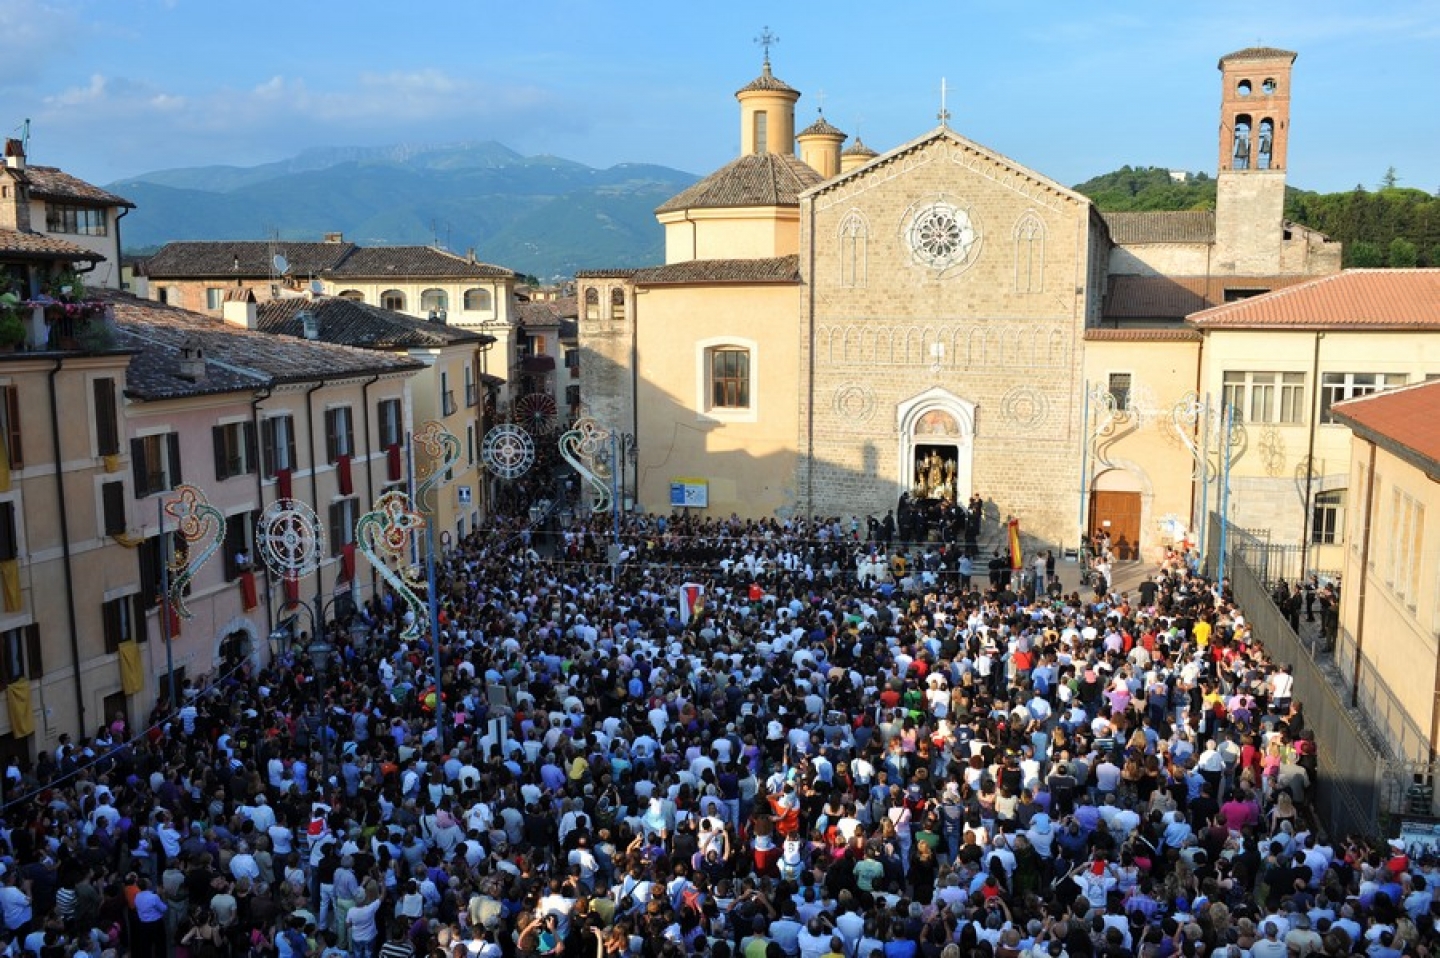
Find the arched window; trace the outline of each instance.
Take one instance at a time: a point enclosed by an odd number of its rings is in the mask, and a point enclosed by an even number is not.
[[[448,310],[448,295],[444,290],[437,288],[431,288],[422,291],[420,301],[421,311],[426,313],[444,311]]]
[[[357,302],[364,302],[364,294],[358,290],[351,289],[339,292],[338,297],[347,300]]]
[[[850,287],[864,287],[867,283],[867,268],[868,224],[862,214],[856,210],[852,210],[843,219],[839,229],[840,251],[840,285]]]
[[[480,288],[472,288],[465,292],[463,301],[464,311],[489,311],[492,307],[492,298],[491,293],[488,289]]]
[[[1240,114],[1235,118],[1231,168],[1235,170],[1246,170],[1251,168],[1251,117],[1247,114]]]
[[[610,316],[612,320],[624,320],[626,315],[626,293],[624,289],[618,287],[611,290],[610,297]]]
[[[750,353],[748,349],[736,347],[718,347],[710,350],[710,409],[748,409],[750,405]]]
[[[591,321],[597,321],[600,317],[600,304],[599,293],[596,288],[592,287],[585,290],[585,319]]]
[[[1043,289],[1043,275],[1045,230],[1044,223],[1034,211],[1027,211],[1017,222],[1013,232],[1014,246],[1014,279],[1016,293],[1040,293]]]
[[[404,293],[397,289],[390,289],[381,293],[380,299],[382,308],[389,310],[402,312],[406,310],[406,298]]]
[[[1270,169],[1272,164],[1272,153],[1274,129],[1273,120],[1266,118],[1259,123],[1257,143],[1257,157],[1256,168],[1263,170]]]
[[[753,118],[754,152],[758,155],[766,154],[768,150],[768,115],[766,111],[755,111]]]

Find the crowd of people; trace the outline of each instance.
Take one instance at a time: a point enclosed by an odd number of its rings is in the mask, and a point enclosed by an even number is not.
[[[790,958],[1144,958],[1428,955],[1433,948],[1435,861],[1317,830],[1307,812],[1317,784],[1316,745],[1286,665],[1271,660],[1226,591],[1170,555],[1134,594],[1066,592],[1042,559],[1028,571],[1029,585],[967,573],[944,545],[871,542],[858,520],[745,520],[692,516],[626,518],[619,571],[605,563],[610,519],[575,526],[543,551],[520,519],[506,519],[458,544],[439,564],[440,641],[400,639],[409,612],[383,596],[362,605],[362,628],[334,628],[324,663],[301,641],[274,656],[238,654],[212,681],[186,685],[178,712],[159,704],[147,728],[131,731],[122,719],[6,775],[0,945],[8,958],[133,955],[137,958],[493,958],[516,955]]]

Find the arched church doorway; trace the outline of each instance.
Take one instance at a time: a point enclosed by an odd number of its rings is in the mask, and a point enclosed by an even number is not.
[[[913,501],[936,503],[968,501],[972,491],[974,436],[974,405],[936,387],[900,406],[898,410],[901,442],[898,473],[902,490]]]

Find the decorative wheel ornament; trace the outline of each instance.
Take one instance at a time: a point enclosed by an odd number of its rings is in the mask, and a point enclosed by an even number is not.
[[[517,400],[514,407],[516,420],[526,426],[533,434],[548,434],[556,427],[557,408],[553,396],[545,393],[530,393]]]
[[[277,577],[299,578],[317,570],[324,557],[324,539],[319,518],[307,503],[295,499],[279,499],[267,506],[261,514],[255,532],[257,548],[266,567]]]
[[[979,237],[970,215],[965,209],[944,200],[937,199],[914,209],[905,231],[906,241],[916,262],[924,266],[941,271],[968,264]]]
[[[534,441],[526,430],[517,425],[506,424],[493,427],[484,437],[481,450],[482,460],[488,469],[499,478],[512,480],[528,472],[535,460],[535,448]]]
[[[176,555],[171,562],[172,578],[170,603],[181,618],[188,619],[192,617],[184,601],[185,590],[203,565],[219,549],[225,538],[226,519],[223,513],[209,503],[203,491],[194,485],[184,484],[175,487],[174,494],[164,502],[164,512],[178,523],[176,529],[186,546],[184,553]],[[203,542],[198,549],[191,547]]]

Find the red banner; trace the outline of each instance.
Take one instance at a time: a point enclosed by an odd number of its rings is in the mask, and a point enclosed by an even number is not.
[[[277,497],[286,499],[292,498],[292,470],[288,469],[282,469],[277,472]]]
[[[353,581],[355,570],[356,544],[349,543],[342,546],[341,553],[341,573],[340,578],[345,581]]]
[[[293,604],[299,601],[299,579],[288,575],[284,580],[284,592],[287,604]]]
[[[250,611],[256,608],[258,604],[256,581],[252,571],[240,572],[239,578],[240,588],[242,595],[242,606],[244,611]]]
[[[353,494],[352,465],[352,457],[348,455],[341,455],[336,462],[340,495],[349,496]]]
[[[386,451],[388,471],[388,481],[397,482],[403,478],[403,469],[402,450],[400,445],[396,443],[388,446]]]

